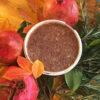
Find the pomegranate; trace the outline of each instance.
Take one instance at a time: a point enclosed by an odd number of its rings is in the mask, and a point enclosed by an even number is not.
[[[44,8],[43,9],[43,13],[44,19],[54,19],[61,20],[65,22],[71,26],[73,27],[74,26],[77,24],[78,20],[79,13],[77,4],[75,0],[45,0]]]
[[[0,62],[3,63],[7,64],[11,64],[15,63],[18,56],[22,55],[23,43],[23,39],[22,38],[17,32],[13,31],[2,31],[4,32],[0,32]]]
[[[23,89],[18,92],[17,90],[14,96],[13,100],[36,100],[37,98],[37,97],[39,90],[36,82],[33,76],[31,75],[29,76],[24,79],[24,84],[23,81],[20,81],[19,84],[16,85],[20,87],[17,88],[21,89]]]
[[[7,99],[12,100],[36,100],[37,98],[37,97],[39,90],[38,86],[36,81],[32,75],[30,75],[25,78],[26,79],[18,80],[8,81],[8,80],[1,78],[0,79],[0,87],[4,87],[4,89],[0,88],[0,97],[1,99],[0,100],[9,100]]]

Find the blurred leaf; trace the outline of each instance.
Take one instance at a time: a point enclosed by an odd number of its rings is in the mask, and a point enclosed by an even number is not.
[[[50,90],[52,90],[53,89],[54,77],[49,77],[49,80],[48,81]]]
[[[27,0],[30,6],[33,10],[34,11],[36,11],[39,7],[39,2],[42,0]]]
[[[3,72],[8,66],[0,66],[0,76],[1,76]]]
[[[34,77],[37,78],[38,78],[43,74],[44,70],[44,65],[41,61],[37,60],[33,63],[32,68],[32,72]]]
[[[85,96],[81,99],[84,100],[100,100],[100,95],[98,94],[93,94],[91,95]]]
[[[15,66],[10,66],[12,67],[8,67],[4,72],[2,76],[4,78],[8,80],[21,79],[27,77],[29,74],[30,76],[30,73],[20,68]]]
[[[93,78],[92,79],[90,82],[84,85],[85,86],[92,89],[100,92],[100,74],[98,75]]]
[[[52,100],[61,100],[61,97],[59,95],[55,94],[54,95]]]
[[[9,19],[7,19],[0,17],[0,32],[9,30],[13,31],[11,30],[15,30],[14,27],[11,26],[8,20]]]
[[[91,52],[89,50],[93,48],[95,48],[95,47],[100,45],[100,39],[96,39],[90,43],[85,49],[85,53],[86,51]]]
[[[66,74],[65,75],[65,80],[68,86],[71,90],[72,92],[76,91],[79,87],[81,83],[82,77],[82,72],[79,70],[74,69],[74,70],[71,71]]]
[[[26,21],[30,23],[37,23],[37,17],[35,13],[34,12],[30,12],[31,10],[30,8],[30,11],[27,11],[27,9],[18,8],[18,10],[21,15],[24,19]]]
[[[30,73],[32,73],[32,63],[27,59],[23,57],[19,56],[17,60],[18,65],[23,69],[29,72]]]

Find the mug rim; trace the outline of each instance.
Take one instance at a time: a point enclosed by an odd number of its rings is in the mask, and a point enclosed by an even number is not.
[[[28,40],[30,36],[36,28],[37,28],[42,25],[47,23],[54,22],[59,23],[64,25],[70,29],[72,30],[76,37],[78,41],[79,47],[78,55],[77,56],[73,64],[67,68],[63,70],[55,72],[50,71],[46,71],[44,70],[43,74],[51,76],[55,76],[62,75],[69,72],[70,71],[74,68],[75,68],[79,61],[81,57],[82,53],[82,42],[78,32],[75,30],[70,26],[64,22],[59,20],[46,20],[41,22],[40,22],[35,25],[30,29],[25,38],[24,43],[24,51],[25,57],[31,61],[31,63],[33,63],[28,55],[27,48]]]

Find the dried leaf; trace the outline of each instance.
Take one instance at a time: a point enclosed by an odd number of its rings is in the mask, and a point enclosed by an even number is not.
[[[29,74],[30,76],[30,73],[16,66],[10,66],[12,67],[8,67],[4,72],[2,76],[4,78],[8,80],[21,79],[27,77]]]
[[[19,56],[17,60],[18,65],[23,69],[29,72],[30,73],[32,73],[32,66],[31,62],[27,59],[23,57]]]
[[[37,60],[33,63],[32,68],[32,72],[34,76],[36,79],[40,77],[43,73],[44,69],[44,66],[42,62],[38,60]]]

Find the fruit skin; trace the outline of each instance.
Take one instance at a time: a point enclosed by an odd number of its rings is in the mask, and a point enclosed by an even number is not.
[[[2,31],[4,32],[0,32],[0,62],[3,63],[8,64],[12,64],[16,62],[18,56],[22,55],[23,43],[23,39],[22,38],[17,32],[13,31]]]
[[[77,4],[75,0],[45,0],[44,8],[43,9],[43,13],[44,19],[53,19],[65,21],[66,23],[73,27],[74,26],[77,24],[78,20],[79,13]]]
[[[28,76],[24,79],[25,85],[25,89],[21,90],[18,94],[16,91],[16,93],[13,100],[36,100],[37,98],[38,93],[39,91],[36,80],[34,78],[31,74],[30,76]]]

